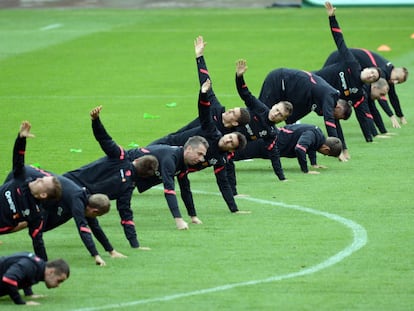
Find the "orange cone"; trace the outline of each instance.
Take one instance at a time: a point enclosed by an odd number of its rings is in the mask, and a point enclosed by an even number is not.
[[[380,45],[377,49],[377,51],[387,51],[385,52],[391,51],[391,48],[387,45]]]

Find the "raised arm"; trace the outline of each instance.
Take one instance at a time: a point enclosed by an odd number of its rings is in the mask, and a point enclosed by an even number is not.
[[[91,115],[93,133],[95,138],[99,143],[102,149],[108,157],[113,158],[122,158],[124,155],[124,149],[118,145],[116,143],[108,133],[101,122],[100,117],[100,113],[102,109],[102,106],[98,106],[90,111],[90,117]]]
[[[31,132],[30,134],[31,124],[27,121],[23,121],[20,126],[19,132],[14,145],[13,152],[13,174],[15,177],[21,174],[23,170],[24,166],[25,158],[26,142],[26,138],[34,137],[34,136]]]

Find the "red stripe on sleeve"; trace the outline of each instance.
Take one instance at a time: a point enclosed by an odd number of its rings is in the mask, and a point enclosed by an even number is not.
[[[176,195],[176,192],[173,190],[164,189],[164,193],[167,194]]]
[[[336,124],[328,121],[326,121],[325,124],[330,127],[335,128],[336,128]]]
[[[334,32],[342,33],[342,30],[339,28],[332,28],[330,29]]]
[[[80,231],[82,232],[91,233],[91,230],[87,227],[80,227]]]
[[[2,280],[5,283],[9,284],[13,286],[18,287],[18,282],[15,280],[11,279],[7,277],[3,277]]]
[[[31,238],[35,238],[39,233],[42,229],[43,227],[43,222],[42,220],[38,228],[36,228],[33,232],[31,236],[33,237]]]
[[[306,152],[307,150],[304,146],[297,144],[296,147],[297,148],[301,149],[302,151]]]

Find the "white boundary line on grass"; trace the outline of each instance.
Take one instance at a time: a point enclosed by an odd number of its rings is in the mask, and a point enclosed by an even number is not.
[[[291,205],[280,202],[276,202],[248,197],[239,197],[238,199],[245,200],[261,204],[276,206],[291,209],[324,217],[337,222],[349,228],[353,234],[353,242],[339,252],[320,263],[300,271],[281,275],[277,275],[262,279],[229,284],[193,291],[158,297],[102,306],[98,307],[83,308],[72,311],[95,311],[109,309],[115,309],[139,305],[143,305],[151,303],[169,301],[186,297],[200,295],[228,290],[239,287],[248,286],[284,280],[302,276],[312,274],[338,263],[367,244],[367,233],[364,227],[353,221],[335,214],[328,213],[297,205]],[[192,191],[195,193],[210,195],[218,195],[217,193],[213,193],[201,191]]]

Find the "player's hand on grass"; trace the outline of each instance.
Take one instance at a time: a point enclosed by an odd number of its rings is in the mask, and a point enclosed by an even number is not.
[[[32,299],[36,299],[48,297],[46,295],[38,294],[34,294],[27,297],[30,297]]]
[[[406,125],[408,123],[405,117],[403,116],[404,117],[400,117],[400,120],[401,124]]]
[[[188,230],[189,228],[188,224],[181,218],[175,218],[176,226],[178,230]]]
[[[104,260],[99,256],[101,255],[97,255],[94,257],[96,265],[102,266],[106,266],[106,264]]]
[[[26,301],[26,305],[31,305],[32,306],[36,305],[40,305],[40,303],[35,301]]]
[[[393,128],[401,128],[401,126],[398,121],[396,117],[394,115],[390,117],[390,118],[392,125]]]
[[[320,174],[320,172],[316,171],[311,171],[311,170],[306,173],[306,174],[317,175],[315,174]]]
[[[194,224],[202,224],[202,221],[196,216],[192,216],[191,218],[191,222]]]
[[[251,214],[251,211],[243,210],[239,210],[234,213],[235,214]]]
[[[111,257],[114,258],[127,258],[127,256],[122,254],[123,253],[120,253],[115,250],[114,250],[110,252],[109,252]]]

